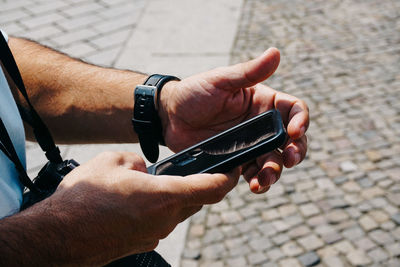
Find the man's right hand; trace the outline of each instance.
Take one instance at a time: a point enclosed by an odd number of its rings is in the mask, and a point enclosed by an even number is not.
[[[21,244],[17,245],[21,241],[26,242],[23,252],[32,255],[25,264],[32,264],[33,258],[46,263],[52,262],[56,265],[72,264],[85,265],[101,265],[121,257],[154,249],[160,240],[164,238],[182,221],[201,209],[202,205],[215,203],[221,200],[237,183],[240,172],[237,168],[229,174],[198,174],[185,177],[171,176],[155,176],[147,174],[145,163],[139,156],[132,153],[106,152],[77,168],[67,175],[52,196],[22,212],[0,221],[0,229],[9,225],[12,234],[7,237],[0,237],[0,245],[7,245],[10,249],[21,250]],[[25,230],[18,236],[18,229]]]

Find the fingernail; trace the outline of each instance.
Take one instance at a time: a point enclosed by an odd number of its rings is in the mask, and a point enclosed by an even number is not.
[[[297,165],[299,163],[301,158],[300,159],[300,154],[296,153],[294,156],[294,165]]]
[[[300,129],[300,136],[303,136],[304,135],[306,130],[305,126],[302,126]]]
[[[260,193],[264,191],[265,191],[265,189],[269,186],[261,186],[261,184],[258,188],[258,191],[256,192]]]
[[[277,177],[275,173],[271,174],[270,177],[269,181],[270,181],[269,185],[273,185],[277,180]]]

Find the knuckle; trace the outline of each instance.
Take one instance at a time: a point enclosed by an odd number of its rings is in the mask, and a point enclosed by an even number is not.
[[[155,240],[150,242],[149,243],[144,245],[142,249],[147,252],[147,251],[151,251],[155,249],[158,245],[159,244],[159,240]]]
[[[98,156],[100,158],[106,160],[113,160],[119,158],[120,158],[120,153],[112,151],[103,151],[105,152],[101,152]]]
[[[225,190],[219,187],[219,188],[216,189],[214,194],[214,198],[216,202],[220,202],[225,196],[226,194]]]
[[[164,229],[162,229],[162,230],[159,234],[159,236],[158,236],[160,240],[163,239],[164,239],[171,233],[174,228],[175,227],[164,227]]]

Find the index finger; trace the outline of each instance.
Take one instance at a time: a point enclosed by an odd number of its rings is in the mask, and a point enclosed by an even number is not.
[[[296,140],[300,138],[304,135],[308,128],[309,124],[309,110],[307,105],[304,101],[299,99],[296,97],[281,92],[277,92],[274,101],[274,105],[280,112],[285,125],[286,125],[288,135],[291,139]]]

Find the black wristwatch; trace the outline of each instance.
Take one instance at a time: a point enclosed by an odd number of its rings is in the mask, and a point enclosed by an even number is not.
[[[155,74],[149,76],[143,85],[136,86],[134,93],[134,108],[132,122],[134,129],[138,136],[141,148],[146,158],[153,163],[157,161],[159,154],[158,144],[165,145],[162,132],[162,127],[160,118],[158,114],[158,96],[164,84],[171,80],[175,80],[179,81],[180,79],[174,76]]]

